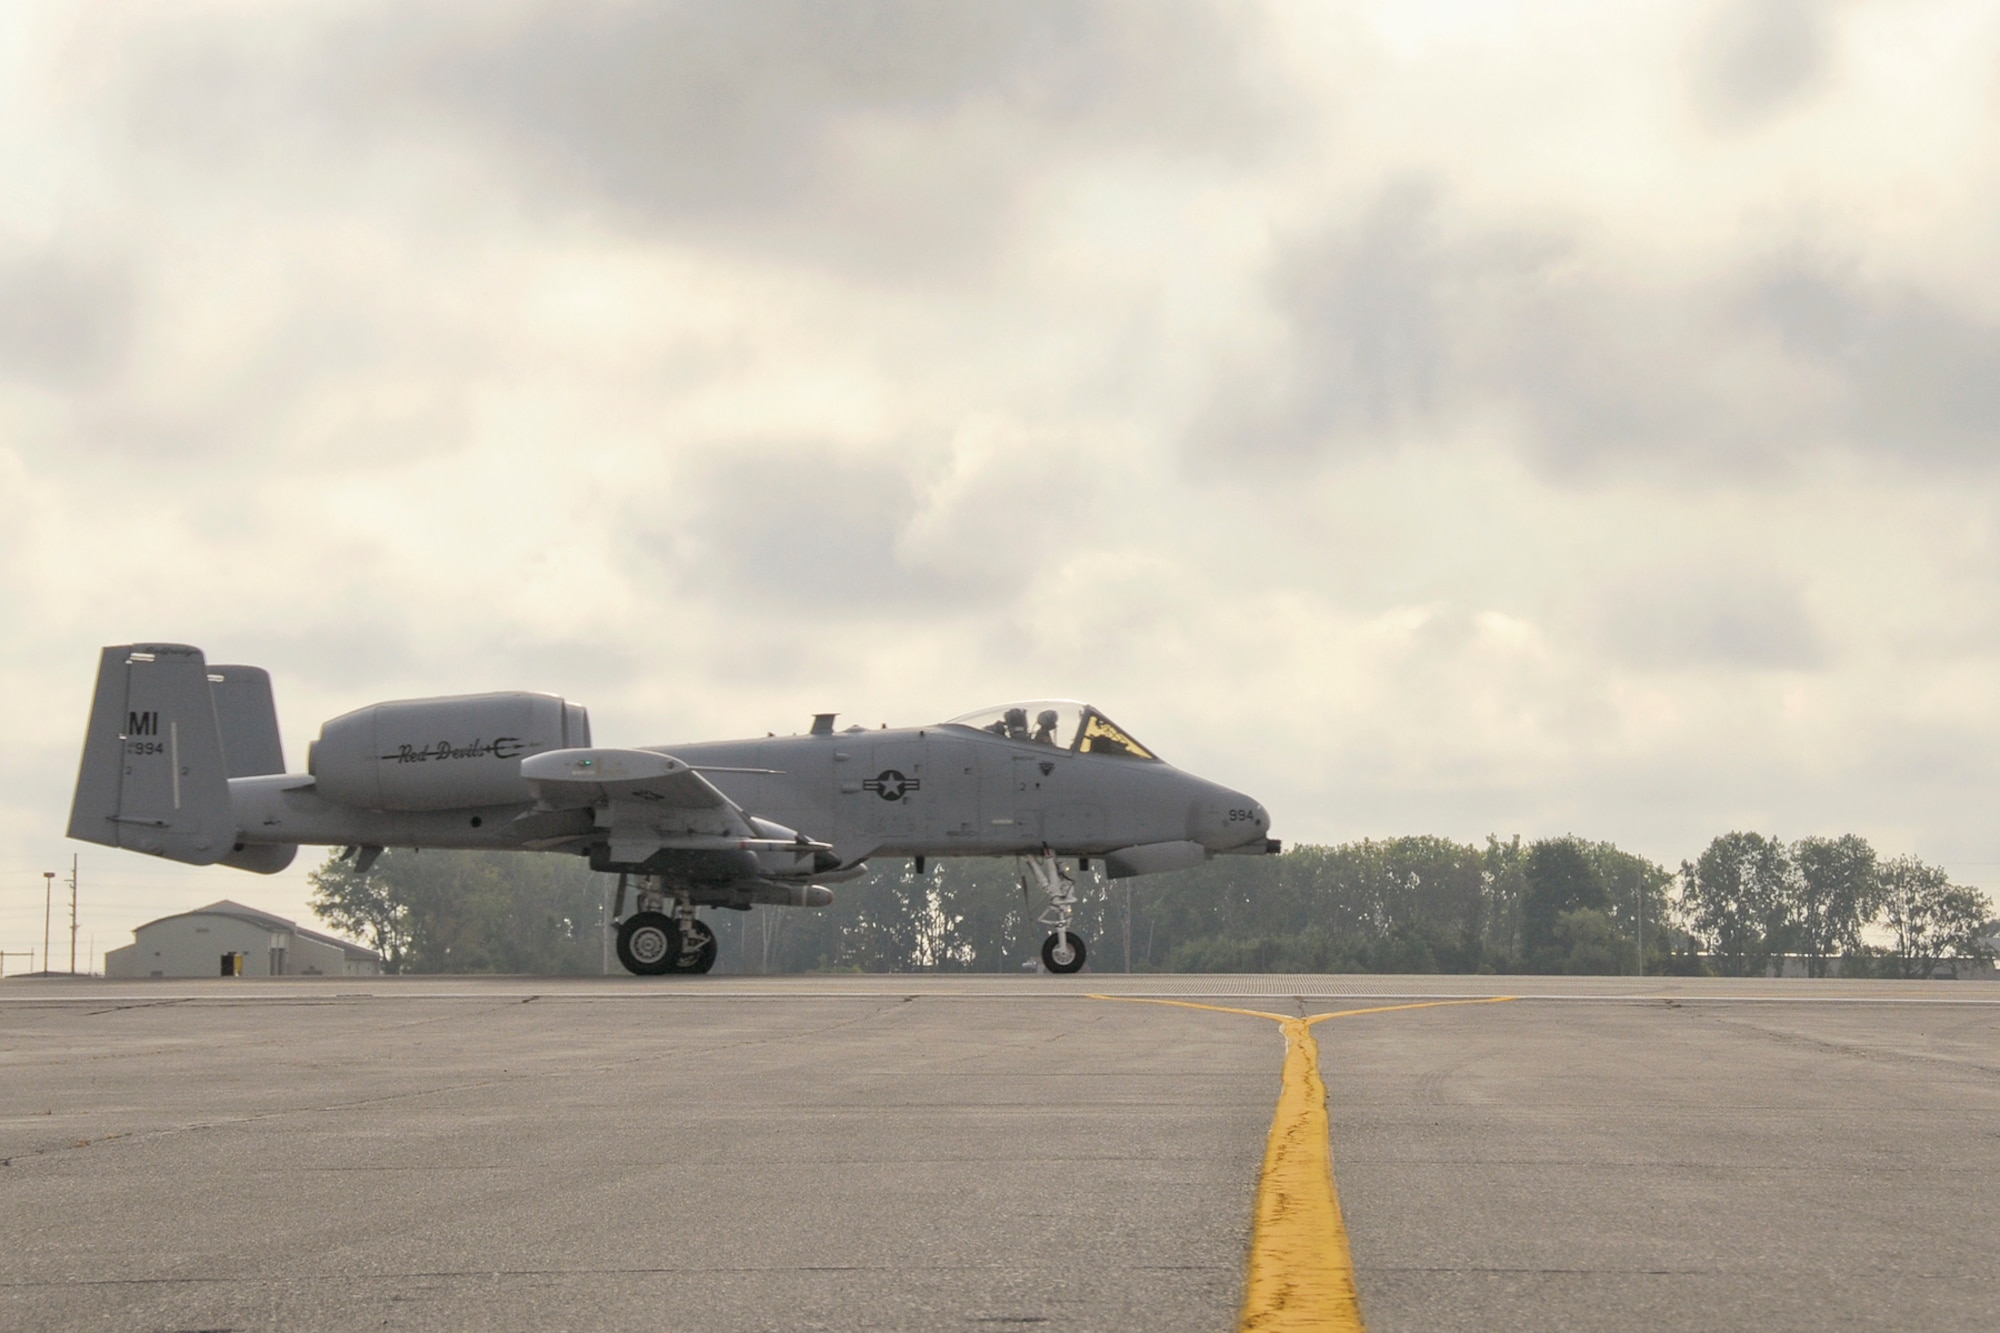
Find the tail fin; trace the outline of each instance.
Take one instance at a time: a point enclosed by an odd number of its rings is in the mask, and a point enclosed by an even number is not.
[[[69,837],[144,852],[192,864],[211,864],[230,854],[237,834],[228,787],[228,770],[208,668],[200,649],[179,645],[124,645],[103,649],[68,832]]]

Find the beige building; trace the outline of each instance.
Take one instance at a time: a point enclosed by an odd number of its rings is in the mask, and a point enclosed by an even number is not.
[[[105,975],[110,978],[182,978],[228,976],[373,976],[381,974],[381,958],[373,950],[300,926],[282,917],[225,900],[189,912],[162,918],[136,928],[135,943],[105,953]]]

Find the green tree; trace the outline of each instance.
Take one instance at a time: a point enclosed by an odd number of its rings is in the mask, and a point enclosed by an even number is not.
[[[1326,846],[1304,845],[1274,857],[1220,857],[1187,871],[1114,882],[1070,864],[1079,896],[1074,928],[1089,941],[1091,965],[1100,971],[1123,968],[1128,918],[1133,969],[1334,972],[1508,971],[1520,965],[1524,915],[1538,883],[1537,911],[1553,900],[1560,910],[1544,921],[1542,967],[1561,971],[1595,936],[1593,923],[1575,923],[1558,939],[1555,916],[1577,910],[1603,913],[1617,935],[1630,931],[1622,901],[1603,895],[1606,880],[1653,903],[1659,868],[1610,846],[1567,839],[1558,847],[1487,838],[1485,847],[1415,835]],[[324,919],[376,944],[403,971],[595,972],[603,953],[598,930],[609,881],[567,856],[390,851],[364,876],[343,862],[329,862],[314,873],[316,909]],[[1045,904],[1038,889],[1024,895],[1014,858],[949,858],[919,877],[907,860],[880,860],[860,879],[835,885],[829,909],[702,913],[719,937],[719,972],[886,971],[1012,971],[1033,963],[1047,929],[1036,921]]]
[[[1560,971],[1565,953],[1555,931],[1559,920],[1565,913],[1580,911],[1607,912],[1611,902],[1586,844],[1574,836],[1536,841],[1530,846],[1525,867],[1526,893],[1523,903],[1523,946],[1529,966],[1540,971]]]
[[[508,852],[426,852],[393,848],[383,853],[365,875],[333,858],[311,874],[313,910],[321,919],[369,938],[395,970],[407,972],[499,972],[528,974],[597,973],[603,962],[602,926],[608,877],[593,875],[578,857]]]
[[[384,972],[391,974],[403,972],[411,943],[411,921],[408,906],[398,899],[388,878],[357,872],[350,862],[331,857],[325,864],[307,875],[312,889],[310,904],[314,914],[336,930],[367,942],[381,957]]]
[[[1681,908],[1690,930],[1706,942],[1720,972],[1731,976],[1764,975],[1773,952],[1783,947],[1789,916],[1789,863],[1784,844],[1755,833],[1733,832],[1715,838],[1694,864],[1682,863]]]
[[[907,860],[880,860],[865,877],[833,886],[834,904],[814,912],[771,907],[711,917],[723,949],[716,970],[758,972],[853,971],[877,972],[1011,970],[1036,957],[1046,930],[1033,920],[1044,904],[1040,894],[1023,895],[1014,858],[952,858],[932,864],[922,877]],[[1088,939],[1094,966],[1114,967],[1105,889],[1097,875],[1073,870],[1080,900],[1074,928]]]
[[[1913,856],[1902,856],[1885,863],[1880,870],[1887,927],[1894,938],[1893,957],[1896,969],[1903,978],[1928,978],[1935,975],[1939,963],[1947,959],[1971,960],[1992,955],[1979,938],[1993,905],[1980,890],[1951,884],[1943,867],[1929,865]]]
[[[1433,837],[1411,837],[1328,846],[1300,846],[1280,857],[1221,857],[1192,870],[1119,884],[1113,890],[1120,913],[1106,924],[1122,933],[1123,897],[1132,894],[1134,967],[1206,970],[1234,965],[1261,970],[1342,971],[1468,971],[1509,961],[1490,941],[1505,937],[1510,927],[1494,924],[1497,897],[1488,854],[1473,846]]]
[[[1618,975],[1633,970],[1633,944],[1621,936],[1609,915],[1602,910],[1580,909],[1558,915],[1553,932],[1553,942],[1561,957],[1561,972],[1580,975]]]
[[[1791,898],[1789,917],[1793,939],[1805,959],[1809,976],[1825,977],[1830,958],[1860,950],[1862,929],[1879,911],[1882,891],[1877,874],[1877,856],[1868,842],[1858,835],[1850,834],[1837,838],[1808,837],[1793,844],[1789,855],[1794,872],[1787,882]]]
[[[1637,948],[1650,938],[1651,952],[1664,954],[1668,936],[1669,891],[1675,877],[1657,862],[1622,850],[1607,841],[1587,844],[1584,850],[1609,898],[1608,915],[1618,933],[1632,942],[1631,958],[1637,959]]]
[[[1046,930],[1034,920],[1045,905],[1037,893],[1023,893],[1019,867],[1012,858],[949,859],[934,864],[928,877],[939,915],[955,922],[951,937],[935,950],[938,968],[956,971],[1014,971],[1037,955]],[[1076,924],[1088,940],[1091,961],[1098,970],[1113,970],[1113,945],[1100,919],[1105,897],[1104,888],[1093,874],[1072,870],[1081,902]]]

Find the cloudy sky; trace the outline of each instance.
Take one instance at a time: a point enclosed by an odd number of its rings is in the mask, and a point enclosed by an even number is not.
[[[298,4],[29,1],[0,7],[0,670],[15,715],[0,761],[0,948],[40,947],[40,876],[82,850],[85,941],[115,947],[139,921],[226,895],[303,916],[308,855],[278,880],[166,865],[62,839],[97,647],[159,638],[272,669],[293,762],[325,717],[380,698],[501,688],[545,688],[588,704],[601,743],[654,743],[800,729],[813,711],[913,724],[1021,695],[1089,697],[1176,763],[1258,794],[1287,839],[1583,833],[1675,863],[1731,827],[1793,837],[1850,831],[2000,884],[2000,9],[1944,0],[1279,5],[1194,0],[639,4],[506,0]]]

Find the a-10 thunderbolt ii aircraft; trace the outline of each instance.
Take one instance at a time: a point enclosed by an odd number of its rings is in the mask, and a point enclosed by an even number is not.
[[[286,773],[268,673],[256,667],[208,665],[199,648],[141,643],[103,648],[68,831],[70,837],[190,863],[273,873],[289,866],[300,844],[343,846],[364,871],[385,846],[559,852],[586,857],[593,870],[617,873],[617,954],[632,973],[707,972],[716,959],[716,938],[696,908],[821,907],[833,901],[826,884],[861,876],[870,857],[912,858],[920,875],[935,857],[1016,857],[1045,898],[1043,963],[1055,973],[1081,969],[1087,945],[1070,927],[1078,896],[1061,858],[1098,859],[1113,879],[1189,867],[1217,854],[1276,853],[1264,807],[1245,795],[1173,768],[1092,705],[1053,700],[993,708],[922,728],[836,729],[834,714],[817,715],[807,735],[634,748],[593,747],[585,708],[548,693],[496,693],[382,702],[325,721],[302,773]]]

